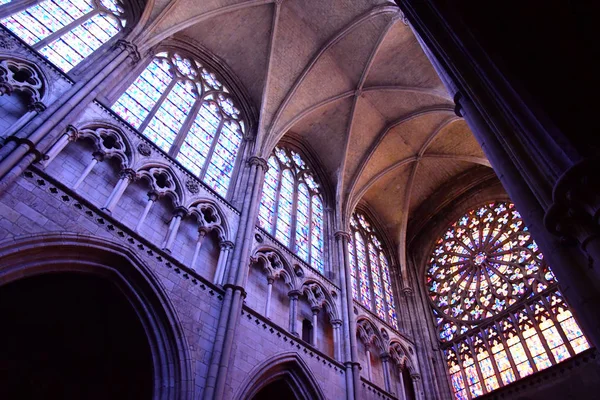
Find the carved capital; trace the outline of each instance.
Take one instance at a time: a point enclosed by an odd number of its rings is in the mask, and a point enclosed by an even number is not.
[[[130,168],[126,168],[122,170],[121,170],[119,174],[121,179],[128,179],[130,182],[135,180],[137,178],[137,174],[136,171]]]
[[[43,111],[47,108],[45,104],[43,102],[39,101],[32,101],[28,106],[28,110],[31,111],[38,113],[44,112]]]
[[[421,379],[421,375],[417,373],[414,373],[410,375],[410,376],[412,380],[412,381],[416,383],[417,382]]]
[[[414,292],[412,288],[410,287],[403,287],[402,290],[403,295],[406,297],[412,297],[414,294]]]
[[[188,213],[188,209],[185,207],[181,206],[177,206],[173,211],[174,218],[175,217],[185,217]]]
[[[115,43],[115,47],[124,51],[128,52],[134,63],[136,63],[140,61],[141,57],[136,45],[131,42],[128,41],[123,39],[120,39]]]
[[[233,242],[229,241],[221,241],[220,244],[220,248],[224,250],[230,250],[234,248],[234,246]]]
[[[65,133],[68,137],[68,140],[72,142],[77,141],[80,135],[80,134],[79,130],[74,126],[72,125],[68,125],[65,131]]]
[[[346,241],[350,241],[351,237],[351,234],[347,232],[343,231],[336,231],[334,234],[335,239],[337,240],[341,240],[345,239]]]
[[[253,166],[253,165],[257,166],[261,168],[266,172],[268,169],[268,161],[263,158],[255,156],[251,156],[248,160],[248,165]]]
[[[292,290],[288,292],[288,296],[293,299],[298,299],[298,298],[301,294],[302,293],[298,290]]]

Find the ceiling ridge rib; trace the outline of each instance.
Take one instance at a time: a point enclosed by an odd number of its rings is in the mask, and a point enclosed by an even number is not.
[[[270,136],[284,110],[308,74],[317,62],[326,51],[363,23],[374,17],[384,13],[393,12],[398,12],[397,7],[387,5],[385,6],[378,6],[371,9],[365,13],[355,18],[348,24],[334,34],[312,57],[294,83],[284,98],[284,100],[278,108],[271,122],[268,134]]]
[[[156,45],[165,39],[191,26],[208,19],[224,14],[240,10],[246,8],[263,5],[274,3],[277,3],[273,0],[249,0],[249,1],[228,6],[223,7],[201,14],[194,16],[186,20],[176,24],[172,27],[148,39],[143,41],[144,45],[139,50],[146,50]],[[148,29],[149,32],[158,25],[153,23]],[[166,15],[166,8],[161,15]]]
[[[269,89],[271,78],[271,70],[273,62],[274,45],[277,31],[281,6],[281,2],[276,2],[272,20],[271,33],[269,44],[267,66],[265,73],[266,74],[263,89],[259,114],[259,118],[256,137],[255,148],[255,152],[258,148],[258,153],[262,154],[260,143],[268,138],[264,131],[264,119],[263,117],[265,112]],[[263,157],[268,158],[268,154]]]
[[[350,221],[352,211],[347,207],[349,198],[344,196],[345,180],[345,173],[347,156],[355,117],[357,103],[360,97],[360,92],[368,74],[369,69],[373,62],[377,53],[387,34],[390,30],[394,23],[393,18],[380,33],[378,40],[371,53],[364,67],[356,89],[356,93],[354,98],[352,107],[350,111],[350,119],[346,131],[344,146],[344,151],[342,157],[340,168],[340,174],[338,177],[338,183],[337,187],[338,193],[338,198],[342,199],[340,208],[338,215],[345,215],[345,221]],[[344,221],[340,221],[343,225]]]
[[[403,212],[402,212],[400,224],[400,232],[398,246],[398,253],[402,282],[409,282],[407,274],[406,261],[407,257],[406,250],[406,240],[408,221],[408,214],[410,211],[410,200],[412,196],[412,191],[415,178],[418,170],[420,157],[419,156],[414,164],[407,183],[407,188],[405,192],[404,201],[402,205]]]
[[[366,166],[389,131],[397,126],[416,118],[436,112],[452,112],[454,111],[452,107],[448,105],[436,105],[413,111],[397,119],[391,123],[386,125],[377,136],[375,140],[370,147],[368,152],[364,155],[363,159],[358,163],[359,167],[354,175],[349,188],[349,200],[352,196],[352,193],[360,177]]]

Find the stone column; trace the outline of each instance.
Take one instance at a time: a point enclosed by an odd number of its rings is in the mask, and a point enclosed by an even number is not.
[[[73,185],[72,188],[73,190],[77,190],[78,188],[85,179],[93,169],[98,162],[102,162],[104,158],[104,153],[100,151],[97,151],[92,154],[93,157],[92,160],[84,170],[81,175],[78,179]]]
[[[197,270],[196,266],[199,253],[201,249],[202,245],[203,242],[207,232],[205,228],[201,227],[198,230],[198,238],[196,244],[194,254],[191,263],[191,268],[197,271]],[[219,256],[219,260],[220,262],[220,258]]]
[[[150,191],[149,193],[148,191],[148,200],[142,214],[139,219],[137,224],[134,230],[139,233],[140,230],[144,223],[151,208],[158,198],[158,194],[154,191]]]
[[[361,386],[356,337],[356,324],[353,310],[354,306],[352,294],[350,266],[349,263],[348,242],[352,236],[348,233],[343,231],[337,231],[334,235],[337,245],[337,254],[340,273],[342,311],[344,326],[344,331],[343,331],[345,347],[344,362],[346,369],[346,386],[348,399],[358,399]]]
[[[208,371],[204,394],[204,399],[217,400],[223,399],[234,338],[241,313],[242,301],[246,294],[244,289],[248,276],[251,246],[254,239],[254,234],[264,179],[264,175],[267,168],[267,160],[257,157],[250,157],[248,161],[248,183],[244,190],[243,202],[244,206],[241,213],[235,247],[224,287],[225,291],[222,308],[217,327],[210,364]]]
[[[389,354],[385,353],[384,352],[381,356],[382,365],[384,374],[384,380],[385,390],[391,393],[392,392],[391,381],[390,373],[389,368]]]
[[[265,317],[269,319],[270,319],[270,313],[272,290],[274,280],[270,275],[267,279],[267,294],[265,308]]]
[[[372,367],[371,356],[370,347],[367,343],[365,346],[366,352],[365,350],[366,355],[367,365],[367,376],[369,381],[372,382]]]
[[[134,180],[136,176],[135,170],[130,169],[125,169],[120,172],[120,178],[106,202],[102,209],[106,212],[110,214],[120,199],[130,182]]]
[[[415,394],[416,400],[425,400],[420,386],[420,382],[421,378],[420,374],[416,373],[410,374],[411,378],[413,387]]]
[[[399,399],[402,400],[407,400],[406,393],[406,391],[404,379],[404,375],[402,370],[400,370],[399,377],[399,386],[400,384],[399,393]]]
[[[69,142],[75,142],[79,137],[79,133],[77,129],[73,125],[69,125],[64,133],[54,144],[46,154],[42,163],[42,165],[44,168],[48,166],[63,149],[67,146]]]
[[[299,333],[297,331],[297,308],[298,300],[300,293],[298,290],[293,290],[287,293],[290,299],[290,308],[289,325],[289,329],[290,333],[296,336],[299,336]]]
[[[339,361],[342,361],[342,345],[341,334],[342,320],[337,319],[330,321],[333,327],[334,335],[334,358]]]
[[[65,127],[74,119],[85,106],[94,99],[98,89],[105,80],[113,79],[113,72],[120,69],[129,67],[128,58],[135,62],[140,59],[135,45],[120,39],[116,44],[113,53],[100,60],[76,83],[47,108],[36,116],[16,134],[16,140],[11,141],[0,149],[0,179],[4,182],[0,186],[0,190],[6,187],[5,180],[12,181],[18,176],[35,160],[37,156],[24,158],[29,153],[39,153],[52,143],[53,139],[49,134],[55,128],[64,124]]]
[[[229,258],[229,255],[234,246],[231,241],[222,241],[220,244],[220,252],[217,267],[214,278],[213,283],[220,285],[222,285],[224,276],[227,266],[227,262]]]
[[[170,253],[172,251],[172,247],[177,235],[180,225],[182,218],[187,214],[187,210],[183,207],[179,206],[174,210],[173,217],[170,224],[168,231],[162,246],[163,250],[164,250]]]
[[[312,312],[312,325],[313,323],[312,331],[311,344],[316,348],[318,344],[318,314],[321,308],[317,307],[313,307],[311,308]]]

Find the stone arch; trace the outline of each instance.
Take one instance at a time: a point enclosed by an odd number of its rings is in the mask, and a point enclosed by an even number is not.
[[[180,399],[193,394],[193,377],[187,341],[183,332],[181,323],[161,283],[145,263],[131,250],[109,240],[78,234],[61,233],[59,234],[45,234],[22,237],[16,240],[7,240],[0,243],[0,286],[25,278],[45,274],[64,272],[72,272],[99,276],[108,280],[117,286],[131,304],[139,318],[147,337],[152,355],[154,379],[153,386],[153,399],[158,400]]]
[[[338,320],[340,317],[336,305],[327,289],[319,282],[315,280],[309,279],[302,284],[301,292],[306,295],[311,307],[324,307],[328,314],[331,321]]]
[[[418,372],[413,364],[408,352],[405,346],[396,340],[392,340],[388,347],[388,351],[392,360],[394,361],[401,371],[408,369],[409,373],[412,374],[418,373]]]
[[[15,91],[23,92],[28,98],[29,102],[28,106],[33,109],[45,109],[44,101],[46,101],[49,93],[48,86],[49,81],[41,69],[35,64],[29,61],[12,55],[8,56],[0,55],[0,94],[10,94]]]
[[[152,191],[159,197],[168,196],[172,200],[174,208],[182,206],[183,200],[183,192],[181,183],[176,175],[173,171],[170,166],[160,163],[152,163],[137,167],[136,174],[138,178],[146,179],[150,185]]]
[[[360,340],[362,340],[365,345],[372,345],[379,349],[381,353],[384,353],[386,348],[386,342],[382,336],[381,333],[373,322],[366,316],[362,316],[358,318],[356,323],[357,335]]]
[[[131,168],[133,163],[133,156],[131,143],[127,137],[118,126],[103,121],[91,122],[85,124],[78,128],[74,136],[78,139],[85,138],[92,141],[96,152],[103,158],[117,158],[120,162],[121,169]]]
[[[258,365],[249,372],[245,382],[241,386],[234,398],[241,400],[251,399],[263,389],[270,384],[279,380],[283,380],[288,384],[295,395],[297,400],[321,400],[326,398],[314,375],[301,357],[294,352],[280,354],[273,358],[269,358],[262,363]]]
[[[266,273],[268,278],[276,279],[281,278],[291,291],[297,288],[297,284],[294,272],[287,259],[275,248],[268,246],[260,246],[252,253],[251,260],[251,265],[260,264],[264,272]]]
[[[190,214],[194,214],[197,218],[199,225],[199,229],[203,229],[207,232],[214,230],[216,231],[221,241],[232,241],[232,235],[228,226],[227,219],[219,206],[214,201],[207,199],[200,199],[195,201],[187,208]]]

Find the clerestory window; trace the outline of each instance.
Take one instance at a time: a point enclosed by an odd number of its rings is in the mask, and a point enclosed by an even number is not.
[[[126,9],[120,0],[45,0],[36,2],[31,6],[31,2],[13,1],[11,4],[24,3],[24,9],[0,20],[3,25],[66,73],[112,38],[127,25]],[[0,4],[9,3],[3,0]]]
[[[197,60],[170,51],[157,54],[138,77],[112,106],[114,111],[158,146],[177,160],[192,173],[201,179],[221,196],[226,197],[233,174],[246,127],[242,114],[229,90],[219,79],[216,74]]]
[[[348,244],[350,260],[351,280],[353,297],[367,308],[389,323],[396,329],[398,329],[396,309],[388,259],[385,254],[383,245],[371,223],[363,213],[355,212],[351,220],[352,237]]]
[[[441,346],[445,354],[454,394],[457,399],[470,399],[484,394],[560,362],[586,349],[589,345],[558,288],[556,279],[514,205],[508,202],[493,202],[471,210],[454,223],[437,242],[426,269],[426,284],[436,320]]]
[[[322,273],[324,272],[324,211],[320,188],[307,164],[297,152],[283,147],[276,147],[273,155],[269,158],[259,213],[259,225],[293,251],[302,259]]]

